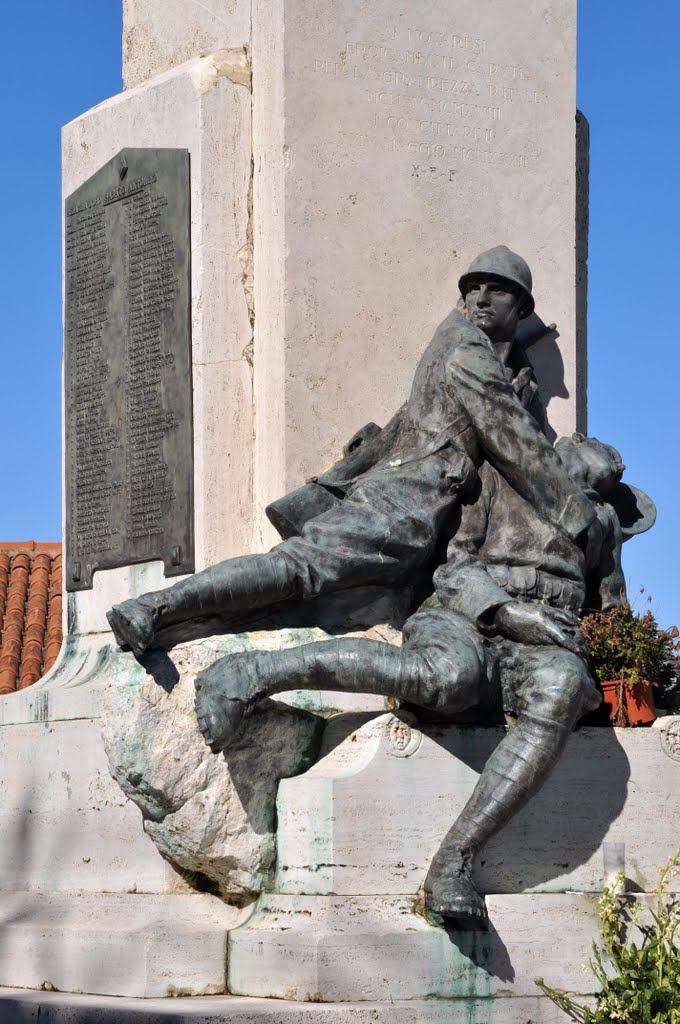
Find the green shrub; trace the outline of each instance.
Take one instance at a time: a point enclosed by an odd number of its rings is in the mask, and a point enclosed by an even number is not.
[[[596,1007],[592,1009],[575,1001],[567,992],[549,987],[542,978],[535,978],[537,986],[574,1020],[587,1024],[680,1024],[680,945],[678,939],[680,924],[680,903],[677,896],[669,895],[670,884],[680,876],[680,849],[660,870],[660,883],[653,891],[656,897],[651,912],[634,898],[618,895],[624,876],[618,876],[613,885],[605,890],[599,901],[600,945],[593,943],[592,955],[585,969],[590,969],[601,987]],[[639,945],[629,937],[634,924],[642,935],[642,941]],[[651,913],[652,924],[646,924],[643,919]]]
[[[642,681],[656,684],[664,681],[677,666],[678,659],[677,652],[680,648],[678,641],[679,632],[676,627],[666,630],[660,629],[651,610],[636,614],[628,603],[605,612],[593,612],[585,614],[581,620],[581,628],[590,657],[592,670],[600,681],[622,680],[631,688]]]

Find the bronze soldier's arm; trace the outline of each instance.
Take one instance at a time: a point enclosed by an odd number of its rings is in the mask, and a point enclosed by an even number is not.
[[[467,325],[467,330],[461,331],[458,343],[453,346],[447,364],[447,385],[452,399],[461,403],[469,416],[483,452],[513,488],[541,514],[572,538],[578,537],[594,519],[595,513],[591,502],[569,478],[556,453],[532,417],[522,406],[503,370],[490,342],[483,333],[471,325]]]
[[[589,566],[586,580],[587,590],[585,608],[606,611],[621,604],[625,601],[626,587],[621,561],[623,537],[618,517],[610,505],[604,504],[600,509],[600,521],[603,527],[603,537],[594,564]]]
[[[461,507],[460,522],[448,547],[446,561],[434,573],[435,592],[440,602],[449,609],[464,615],[479,628],[491,625],[497,610],[511,599],[505,590],[489,575],[486,563],[479,553],[486,538],[491,504],[495,495],[495,476],[486,463],[480,470],[477,492],[470,501]]]

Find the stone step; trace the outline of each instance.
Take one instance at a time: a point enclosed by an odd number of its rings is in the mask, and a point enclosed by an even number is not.
[[[226,986],[226,933],[243,919],[243,914],[210,895],[74,894],[0,893],[0,985],[34,989],[53,989],[65,992],[150,997],[223,993]]]
[[[583,894],[534,894],[486,897],[492,929],[488,932],[454,932],[430,924],[414,909],[414,900],[406,896],[366,897],[294,896],[262,895],[256,911],[244,926],[229,933],[228,991],[236,995],[319,1002],[370,1001],[511,997],[527,998],[536,994],[535,975],[542,975],[548,983],[586,994],[593,992],[593,978],[581,970],[597,932],[596,900]]]
[[[38,1020],[43,1024],[181,1024],[319,1024],[528,1024],[564,1024],[565,1014],[545,998],[433,1000],[418,1002],[357,1002],[341,1004],[326,1004],[232,997],[214,997],[171,999],[136,999],[70,995],[47,992],[34,993],[0,988],[0,1020],[5,1024],[23,1024]]]

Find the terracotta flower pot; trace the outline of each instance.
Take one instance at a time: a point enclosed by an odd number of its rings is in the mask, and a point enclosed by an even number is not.
[[[622,680],[614,680],[601,683],[604,698],[603,707],[612,723],[616,726],[636,726],[650,723],[656,719],[656,714],[652,684],[643,682],[636,684],[631,688]]]

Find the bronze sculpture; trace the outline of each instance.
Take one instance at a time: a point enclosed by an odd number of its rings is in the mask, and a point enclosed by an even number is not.
[[[555,763],[575,722],[601,699],[589,675],[577,614],[589,592],[604,608],[621,599],[620,526],[609,499],[618,487],[623,467],[616,451],[596,441],[576,438],[552,448],[541,431],[542,412],[533,375],[514,338],[519,319],[533,311],[530,270],[519,256],[501,245],[478,256],[460,282],[468,319],[454,311],[441,325],[417,367],[410,399],[383,430],[369,432],[328,472],[271,508],[271,517],[287,538],[269,553],[229,560],[163,591],[119,604],[108,616],[118,642],[141,655],[161,627],[214,612],[241,614],[282,601],[304,601],[328,592],[374,583],[394,587],[426,574],[438,541],[449,540],[446,557],[431,579],[435,592],[407,619],[402,649],[367,640],[333,640],[275,652],[254,652],[222,658],[197,678],[196,710],[204,738],[215,751],[234,743],[250,708],[268,694],[305,687],[386,694],[449,715],[473,706],[489,712],[503,708],[518,721],[491,757],[472,796],[434,858],[425,883],[426,907],[461,926],[484,926],[487,911],[471,880],[472,862],[481,847],[534,793]]]
[[[595,517],[590,503],[570,479],[528,408],[536,404],[536,385],[527,372],[513,337],[520,318],[532,312],[531,277],[527,264],[503,245],[480,256],[460,282],[464,288],[485,281],[467,321],[456,309],[443,321],[417,367],[410,397],[383,430],[376,432],[310,485],[320,499],[311,514],[307,508],[298,532],[267,553],[227,560],[165,590],[127,601],[113,608],[108,617],[117,640],[141,656],[158,629],[199,616],[230,611],[238,615],[285,600],[309,600],[323,593],[373,583],[391,587],[414,575],[431,556],[444,520],[477,478],[475,464],[488,459],[518,491],[569,535],[579,536]],[[477,316],[486,324],[484,332],[473,324]],[[503,363],[493,346],[505,348]],[[522,379],[518,394],[512,381]]]

